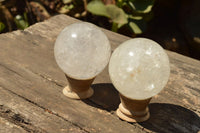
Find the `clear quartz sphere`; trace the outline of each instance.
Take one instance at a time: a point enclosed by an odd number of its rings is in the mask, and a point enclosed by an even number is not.
[[[115,87],[120,93],[128,98],[132,99],[141,100],[147,99],[157,94],[163,89],[167,82],[170,74],[169,60],[167,55],[162,47],[157,43],[149,39],[141,38],[136,38],[124,42],[117,48],[116,48],[111,57],[109,65],[109,74],[112,81]]]
[[[80,23],[75,23],[70,25],[63,29],[57,38],[56,43],[55,41],[54,53],[56,61],[59,66],[64,72],[66,74],[70,77],[76,79],[83,80],[90,79],[94,77],[100,73],[105,67],[108,64],[111,53],[111,49],[109,41],[107,37],[101,30],[101,29],[94,25],[86,22],[78,22]]]

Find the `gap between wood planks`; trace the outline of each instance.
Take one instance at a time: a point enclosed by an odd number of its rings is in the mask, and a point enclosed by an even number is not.
[[[45,133],[47,132],[43,130],[37,127],[36,127],[30,123],[29,124],[29,120],[25,118],[25,117],[20,114],[15,113],[13,110],[3,105],[0,105],[0,117],[4,118],[10,122],[15,124],[15,125],[19,126],[25,130],[25,131],[30,132]]]

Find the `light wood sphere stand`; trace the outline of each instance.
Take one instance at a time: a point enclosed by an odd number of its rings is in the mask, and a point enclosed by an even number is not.
[[[74,79],[66,75],[67,81],[68,79],[68,84],[63,90],[63,94],[68,97],[72,99],[84,99],[88,98],[92,96],[94,92],[92,88],[90,87],[95,78],[90,79],[86,80],[80,80]]]
[[[121,94],[120,93],[120,98],[121,102],[119,106],[119,107],[116,112],[119,118],[128,122],[142,122],[148,120],[150,116],[148,105],[151,99],[151,98],[143,100],[136,100],[130,99],[126,97]]]

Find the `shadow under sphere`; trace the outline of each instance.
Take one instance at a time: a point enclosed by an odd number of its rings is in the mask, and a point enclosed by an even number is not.
[[[144,122],[138,123],[145,128],[155,132],[164,133],[198,133],[200,130],[200,118],[197,114],[190,110],[178,105],[163,103],[151,103],[149,104],[150,114],[150,119]],[[91,106],[105,110],[110,111],[116,111],[120,103],[119,93],[111,83],[100,83],[98,84],[94,84],[91,86],[94,90],[94,94],[90,99],[82,100],[82,101]]]
[[[91,87],[94,91],[94,92],[93,96],[89,98],[89,101],[88,99],[84,100],[81,100],[84,102],[92,106],[105,110],[110,111],[114,111],[118,108],[120,101],[119,95],[117,90],[115,88],[111,83],[101,83],[97,84],[93,84]],[[91,102],[92,100],[92,104]]]
[[[149,120],[145,122],[139,123],[139,124],[145,128],[156,132],[169,133],[198,133],[200,130],[200,118],[197,114],[192,111],[181,106],[171,104],[159,103],[151,103],[149,106],[150,111],[150,115],[151,115]]]

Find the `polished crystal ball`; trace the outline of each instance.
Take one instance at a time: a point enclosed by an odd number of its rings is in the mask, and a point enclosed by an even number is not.
[[[110,77],[115,87],[120,93],[128,98],[133,99],[140,100],[147,99],[157,94],[163,89],[167,82],[170,74],[169,60],[167,55],[163,49],[159,44],[152,40],[143,38],[136,38],[127,41],[123,43],[117,48],[116,48],[111,57],[109,65],[109,71]]]
[[[110,57],[111,51],[111,49],[109,41],[107,37],[101,30],[101,29],[94,25],[86,22],[78,22],[80,23],[75,23],[68,26],[62,31],[61,32],[57,38],[56,43],[55,41],[54,53],[56,61],[60,68],[70,77],[76,79],[84,80],[93,78],[101,72],[105,67],[108,63]]]

